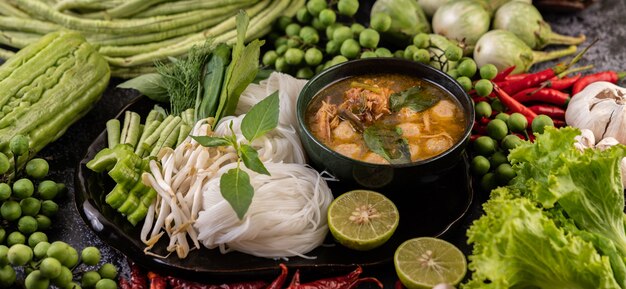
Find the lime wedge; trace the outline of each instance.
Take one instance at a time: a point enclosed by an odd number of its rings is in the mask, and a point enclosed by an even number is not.
[[[330,205],[328,211],[328,223],[330,231],[334,238],[341,244],[349,248],[357,250],[369,250],[377,247],[385,243],[394,234],[399,222],[399,212],[393,202],[383,195],[374,191],[364,190],[354,190],[345,193],[336,198]]]
[[[408,240],[401,244],[397,249],[394,255],[394,263],[396,272],[403,285],[410,289],[414,289],[431,288],[440,283],[446,283],[454,285],[458,284],[466,274],[467,268],[467,264],[464,254],[454,245],[443,240],[429,237],[421,237]]]

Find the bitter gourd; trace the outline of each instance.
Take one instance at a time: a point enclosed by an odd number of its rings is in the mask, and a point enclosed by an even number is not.
[[[0,151],[9,157],[12,168],[8,171],[13,172],[13,166],[21,167],[33,156],[51,142],[57,139],[75,122],[87,113],[100,98],[107,86],[110,78],[110,69],[105,59],[79,33],[70,31],[57,31],[46,35],[36,42],[22,49],[0,67]],[[9,147],[9,140],[18,133],[29,137],[29,153],[19,156],[16,165]]]

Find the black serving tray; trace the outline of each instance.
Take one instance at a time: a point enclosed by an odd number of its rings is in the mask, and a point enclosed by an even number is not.
[[[86,168],[86,163],[94,157],[96,153],[107,146],[106,129],[90,144],[84,157],[79,163],[75,177],[75,204],[80,215],[89,227],[105,242],[148,269],[190,279],[202,280],[208,278],[229,280],[271,278],[279,274],[279,263],[285,263],[293,273],[296,269],[313,274],[325,275],[352,270],[355,266],[372,267],[387,265],[392,262],[395,250],[399,244],[408,239],[421,236],[440,236],[454,227],[468,211],[474,198],[468,160],[466,154],[459,163],[436,181],[429,184],[417,184],[413,187],[407,187],[405,191],[389,194],[400,211],[400,221],[398,229],[389,241],[379,248],[364,252],[350,250],[334,242],[329,233],[324,245],[306,254],[317,258],[309,259],[297,257],[276,260],[258,257],[238,252],[221,254],[218,249],[203,249],[191,251],[187,258],[179,259],[175,253],[164,259],[144,254],[144,246],[139,237],[142,223],[134,227],[122,216],[104,202],[104,198],[114,185],[113,181],[105,174],[98,174]],[[155,103],[144,97],[137,97],[118,114],[117,119],[121,118],[126,110],[134,111],[145,117]],[[355,188],[339,182],[328,182],[334,194],[337,195]],[[167,238],[165,235],[152,251],[160,255],[166,255]]]

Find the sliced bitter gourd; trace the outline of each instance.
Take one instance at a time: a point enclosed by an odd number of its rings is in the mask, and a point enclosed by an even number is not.
[[[46,35],[36,42],[22,49],[0,67],[0,151],[6,154],[12,161],[13,157],[8,145],[11,138],[17,134],[28,135],[30,152],[18,157],[17,164],[18,168],[48,144],[58,138],[76,121],[86,114],[100,98],[110,79],[110,68],[105,60],[79,33],[70,31],[58,31]]]

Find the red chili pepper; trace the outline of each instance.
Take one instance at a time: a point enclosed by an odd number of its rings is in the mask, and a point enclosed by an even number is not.
[[[394,285],[394,289],[403,289],[405,288],[401,282],[400,280],[397,280]]]
[[[493,90],[496,95],[501,102],[513,113],[517,112],[520,113],[526,117],[528,121],[528,123],[532,123],[532,121],[536,115],[533,111],[516,100],[514,99],[504,91],[496,84],[494,84]]]
[[[471,100],[473,100],[475,104],[476,103],[484,101],[489,102],[489,99],[487,97],[475,96],[471,98],[473,99]]]
[[[522,103],[534,101],[538,101],[553,104],[560,106],[564,106],[568,103],[570,99],[569,94],[556,90],[557,89],[532,87],[522,90],[511,97],[516,100]]]
[[[583,55],[587,52],[590,47],[598,41],[596,40],[591,44],[584,49],[579,53],[571,60],[567,63],[559,63],[554,67],[550,68],[534,73],[528,75],[522,79],[518,80],[507,81],[501,82],[500,86],[503,91],[510,95],[518,92],[526,88],[539,86],[543,82],[563,73],[567,73],[568,69],[581,59]],[[580,69],[574,69],[577,71]]]
[[[141,269],[136,263],[130,262],[130,270],[131,268],[130,277],[130,282],[131,288],[136,289],[148,289],[148,285],[146,277],[141,271]]]
[[[362,268],[359,266],[353,271],[346,275],[335,277],[321,279],[314,281],[308,283],[300,284],[299,275],[299,270],[294,275],[291,283],[287,289],[345,289],[349,288],[348,286],[359,279],[358,277],[362,272]]]
[[[487,125],[490,121],[490,119],[486,117],[482,117],[479,119],[479,123],[482,125]]]
[[[280,264],[281,274],[266,288],[264,289],[281,289],[283,285],[285,282],[288,272],[287,266],[283,264]]]
[[[514,71],[516,67],[515,66],[511,66],[498,73],[494,79],[491,80],[494,82],[498,82],[503,81]]]
[[[572,95],[576,94],[583,90],[586,86],[594,82],[605,81],[613,83],[617,83],[617,81],[626,76],[626,72],[605,71],[585,76],[576,81],[573,86],[572,91]]]
[[[473,142],[478,138],[484,135],[482,134],[476,134],[472,133],[470,136],[470,142]]]
[[[384,288],[383,284],[377,279],[372,277],[367,277],[365,278],[360,278],[356,280],[348,285],[344,287],[341,287],[341,289],[353,289],[357,286],[362,283],[368,282],[375,283],[380,289]]]
[[[501,89],[508,94],[515,94],[527,88],[531,87],[535,87],[541,84],[541,83],[550,79],[557,75],[557,74],[553,68],[549,68],[533,74],[530,74],[523,78],[522,79],[506,81],[499,83]]]
[[[535,112],[537,114],[543,114],[548,116],[554,120],[554,119],[563,120],[565,116],[565,110],[559,107],[545,104],[540,104],[542,105],[537,105],[529,106],[528,108]]]
[[[510,81],[521,80],[531,74],[528,73],[524,73],[520,74],[510,75],[505,78],[504,81]]]
[[[566,126],[566,125],[565,121],[556,119],[553,119],[553,120],[555,127],[562,127]]]
[[[174,289],[263,289],[267,287],[267,282],[263,281],[256,281],[242,282],[226,284],[217,285],[213,284],[204,284],[196,282],[175,278],[176,277],[168,277],[169,285]]]
[[[134,289],[131,286],[131,285],[128,280],[122,277],[121,277],[119,281],[119,285],[120,289]]]
[[[166,279],[159,275],[159,274],[152,272],[148,272],[148,274],[147,275],[150,281],[150,289],[165,289],[167,288],[167,284]]]
[[[486,129],[486,125],[483,125],[475,121],[473,125],[472,131],[477,134],[485,134],[487,133]]]
[[[581,78],[581,74],[578,74],[571,77],[566,77],[560,78],[556,77],[551,79],[546,82],[543,83],[542,86],[543,87],[555,89],[561,91],[568,89],[577,81]]]

